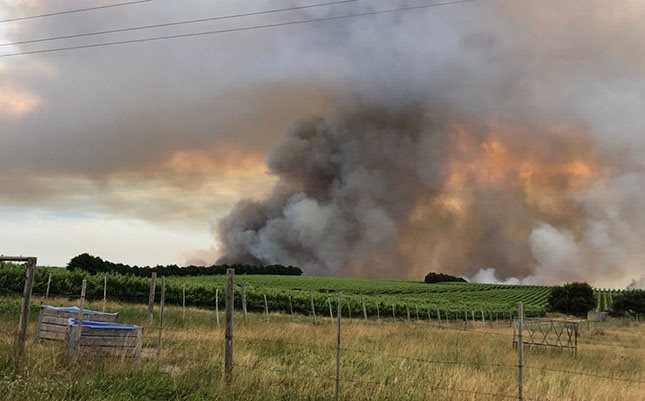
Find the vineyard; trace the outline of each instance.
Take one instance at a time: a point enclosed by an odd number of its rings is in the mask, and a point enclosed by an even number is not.
[[[465,313],[480,317],[483,312],[487,318],[510,318],[518,301],[524,302],[526,316],[544,316],[550,287],[540,286],[518,286],[465,283],[443,283],[427,284],[420,282],[384,280],[367,280],[340,278],[289,276],[265,276],[241,275],[237,283],[245,283],[246,296],[249,310],[264,311],[264,295],[271,311],[309,313],[311,296],[317,310],[326,311],[334,293],[342,292],[346,300],[348,316],[363,314],[363,303],[369,316],[402,317],[408,314],[436,317],[437,310],[444,318],[456,319],[464,317]],[[95,275],[56,268],[38,268],[33,292],[44,295],[51,272],[50,295],[73,297],[79,295],[82,279],[88,279],[87,298],[96,299],[102,297],[104,278],[107,282],[107,292],[110,299],[128,302],[146,302],[150,284],[147,278],[114,274],[101,274]],[[166,300],[169,304],[181,305],[184,292],[187,305],[200,307],[215,308],[216,299],[223,303],[224,276],[173,276],[167,278]],[[0,289],[6,292],[20,293],[24,282],[24,270],[20,267],[5,265],[0,268]],[[239,287],[235,297],[241,297]]]

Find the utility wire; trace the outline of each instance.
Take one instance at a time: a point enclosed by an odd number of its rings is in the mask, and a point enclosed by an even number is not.
[[[13,53],[1,54],[0,58],[34,54],[47,53],[100,47],[121,45],[173,39],[193,37],[245,31],[303,24],[338,20],[358,17],[402,12],[464,3],[474,2],[476,0],[455,0],[443,2],[384,10],[341,15],[329,17],[293,21],[244,27],[225,29],[206,31],[191,33],[170,35],[128,40],[64,47],[19,52]]]
[[[135,1],[130,1],[106,5],[75,9],[56,12],[47,13],[43,14],[20,17],[13,18],[2,20],[0,20],[0,23],[4,23],[11,22],[27,20],[42,18],[60,15],[79,13],[89,11],[112,8],[151,2],[158,0],[137,0]]]
[[[149,29],[185,25],[206,22],[253,16],[289,11],[306,9],[341,4],[352,3],[360,0],[344,0],[325,3],[283,8],[261,11],[252,12],[205,18],[156,24],[134,27],[123,28],[100,31],[60,36],[35,39],[4,43],[0,43],[0,47],[6,46],[36,43],[58,40],[93,36]]]

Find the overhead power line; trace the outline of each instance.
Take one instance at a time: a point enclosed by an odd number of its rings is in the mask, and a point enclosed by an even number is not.
[[[36,15],[26,16],[0,20],[0,23],[3,23],[19,21],[35,19],[48,17],[62,15],[78,13],[84,12],[118,7],[138,4],[152,2],[158,0],[136,0],[134,1],[130,1],[106,5],[67,10]]]
[[[402,12],[428,8],[473,2],[476,0],[454,0],[414,6],[384,10],[341,15],[329,17],[293,21],[243,27],[205,31],[192,33],[168,35],[164,36],[108,42],[54,48],[19,52],[13,53],[1,54],[0,58],[12,57],[15,56],[57,52],[100,47],[113,46],[148,42],[172,39],[185,38],[253,30],[295,25],[338,20],[359,17]]]
[[[275,9],[213,17],[172,22],[133,27],[115,29],[76,34],[36,39],[19,41],[7,43],[0,43],[0,47],[6,46],[27,44],[58,40],[93,36],[149,29],[183,25],[222,20],[275,13],[320,7],[340,4],[353,3],[360,0],[344,0],[325,3]]]

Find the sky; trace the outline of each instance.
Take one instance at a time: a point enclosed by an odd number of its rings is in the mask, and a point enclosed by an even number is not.
[[[83,251],[114,261],[140,265],[206,263],[227,260],[301,265],[308,274],[419,278],[432,269],[488,281],[539,283],[587,280],[598,286],[623,287],[645,282],[645,228],[645,118],[645,58],[641,50],[645,5],[640,1],[569,0],[478,0],[364,17],[124,45],[0,57],[0,254],[38,256],[40,264],[61,266]],[[322,3],[314,0],[257,0],[253,1],[157,0],[134,5],[13,22],[0,22],[0,44],[65,35]],[[429,4],[426,0],[363,0],[339,4],[186,25],[36,43],[0,46],[0,54],[295,21]],[[113,3],[109,0],[0,0],[0,20]]]

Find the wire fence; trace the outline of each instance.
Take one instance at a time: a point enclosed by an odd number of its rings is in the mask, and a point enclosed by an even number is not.
[[[633,378],[614,375],[606,375],[569,369],[558,369],[547,366],[536,366],[532,365],[495,362],[461,360],[457,358],[445,359],[398,354],[385,350],[372,350],[347,346],[332,346],[281,339],[264,338],[238,334],[234,339],[249,343],[264,343],[342,353],[343,355],[354,354],[366,355],[382,358],[398,359],[415,363],[442,366],[456,366],[479,370],[486,369],[501,369],[512,372],[518,369],[523,370],[547,372],[627,383],[634,385],[643,385],[645,381],[639,378]],[[348,383],[383,386],[398,385],[404,384],[421,390],[437,392],[441,391],[468,394],[496,399],[517,399],[518,396],[505,393],[428,384],[422,381],[410,380],[394,375],[387,375],[378,380],[365,380],[347,375],[347,370],[339,378],[309,371],[302,372],[294,371],[296,366],[290,365],[280,369],[257,364],[236,363],[237,368],[268,370],[281,375],[279,383],[285,384],[289,378],[296,379],[305,377],[340,383]],[[456,320],[440,322],[428,320],[412,319],[408,311],[407,323],[413,325],[423,325],[434,329],[480,335],[512,338],[515,334],[490,330],[476,330],[476,326],[481,321],[468,320],[467,316],[463,321]],[[184,327],[160,327],[159,344],[161,348],[162,331],[172,336],[185,334],[188,330]],[[641,349],[643,347],[620,344],[583,342],[579,345],[598,347],[618,347],[628,349]],[[330,319],[332,323],[342,317],[331,312],[329,317],[315,317],[315,311],[312,311],[314,325],[320,325],[322,319]],[[374,319],[368,319],[365,314],[364,318],[356,318],[352,320],[367,324],[375,323]],[[520,396],[519,400],[536,401],[553,401],[546,398],[532,398]],[[1,293],[9,295],[22,295],[22,293],[0,289]],[[77,299],[81,296],[74,294],[67,294],[68,299]],[[270,325],[268,306],[266,311],[266,322]],[[154,347],[154,341],[148,340],[147,347]],[[246,311],[240,309],[238,304],[238,313],[244,313],[247,322]],[[141,296],[133,297],[136,302],[141,303]],[[482,313],[482,327],[486,324]],[[33,293],[37,296],[44,296],[48,294]],[[185,318],[185,306],[181,320]],[[384,324],[383,319],[378,322]],[[488,322],[492,326],[492,319]],[[121,296],[118,301],[123,301]]]

